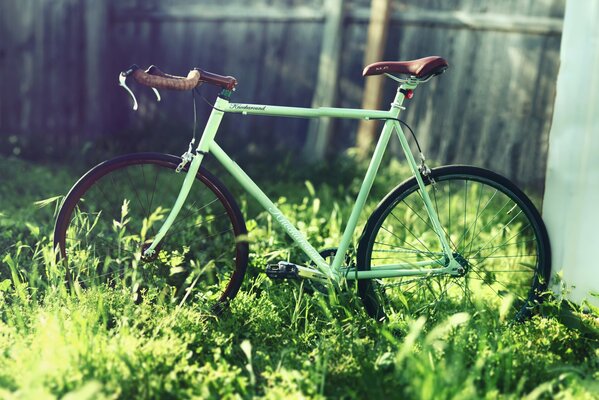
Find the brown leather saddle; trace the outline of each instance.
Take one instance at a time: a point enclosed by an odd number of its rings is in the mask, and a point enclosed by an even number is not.
[[[363,76],[380,75],[385,73],[394,74],[401,74],[413,76],[419,79],[425,79],[442,73],[448,68],[448,64],[446,60],[438,56],[427,57],[408,61],[384,61],[371,64],[365,67],[363,71]]]

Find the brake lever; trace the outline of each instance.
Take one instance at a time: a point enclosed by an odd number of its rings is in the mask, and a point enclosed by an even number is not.
[[[127,86],[126,81],[129,76],[136,70],[140,68],[134,64],[128,70],[124,71],[119,74],[119,86],[123,87],[126,90],[133,100],[133,110],[137,111],[138,107],[138,103],[134,94],[131,89]],[[154,93],[156,97],[158,102],[160,102],[161,98],[160,94],[156,88],[152,87],[151,88]]]
[[[129,74],[127,72],[132,71],[130,70],[126,71],[119,74],[119,86],[123,87],[133,99],[133,110],[137,111],[138,107],[138,103],[135,96],[131,90],[126,84],[126,80]]]
[[[161,97],[159,92],[156,88],[152,87],[151,88],[152,90],[155,94],[158,102],[162,101],[161,100]]]

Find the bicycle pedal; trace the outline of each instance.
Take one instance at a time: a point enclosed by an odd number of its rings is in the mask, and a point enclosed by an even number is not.
[[[299,273],[298,266],[292,263],[281,261],[276,264],[270,264],[266,266],[265,272],[267,276],[271,279],[299,279]]]

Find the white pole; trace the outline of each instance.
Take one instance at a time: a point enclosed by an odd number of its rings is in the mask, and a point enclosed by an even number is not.
[[[599,305],[599,228],[599,22],[599,0],[567,0],[560,53],[561,63],[557,81],[557,93],[550,136],[543,213],[551,241],[553,258],[552,273],[562,272],[564,282],[570,290],[568,298],[579,303],[586,299],[592,304]]]

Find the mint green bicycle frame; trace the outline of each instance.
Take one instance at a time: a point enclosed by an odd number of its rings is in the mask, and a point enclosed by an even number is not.
[[[405,96],[402,90],[414,90],[421,81],[414,78],[402,81],[389,111],[336,108],[304,108],[251,104],[230,103],[229,99],[231,92],[224,90],[218,97],[195,152],[180,192],[171,211],[145,254],[151,254],[169,230],[186,200],[204,157],[208,153],[212,154],[239,183],[280,225],[317,267],[298,266],[300,277],[324,281],[331,280],[338,283],[342,279],[369,279],[436,274],[456,274],[459,267],[452,254],[446,237],[420,174],[418,167],[398,119]],[[254,115],[313,118],[322,117],[375,120],[386,120],[349,218],[332,264],[328,264],[319,253],[306,239],[302,233],[293,226],[277,207],[240,167],[225,152],[215,141],[217,131],[225,113],[236,113],[246,115]],[[394,129],[397,134],[411,170],[419,185],[424,203],[433,228],[437,235],[443,250],[438,259],[413,263],[393,264],[378,266],[373,270],[362,271],[342,265],[357,225],[358,219],[363,209],[389,141]]]

